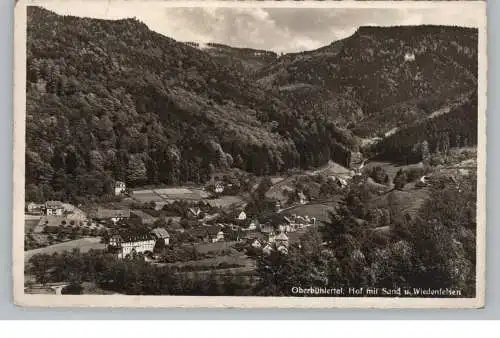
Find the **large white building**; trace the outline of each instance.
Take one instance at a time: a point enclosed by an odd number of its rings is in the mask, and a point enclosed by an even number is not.
[[[110,238],[108,246],[108,250],[115,250],[119,259],[131,258],[137,254],[142,253],[146,253],[151,252],[152,254],[156,241],[156,240],[153,236],[149,234],[134,236],[119,235],[115,235]]]

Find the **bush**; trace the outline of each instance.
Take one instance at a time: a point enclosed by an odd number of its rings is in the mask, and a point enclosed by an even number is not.
[[[76,295],[81,295],[83,292],[83,287],[79,284],[73,283],[71,284],[66,286],[61,290],[61,294]]]
[[[415,181],[422,177],[425,173],[425,170],[422,168],[411,168],[406,171],[406,178],[408,183],[411,182]]]
[[[376,166],[369,171],[368,176],[372,178],[375,182],[381,184],[385,184],[389,182],[389,177],[385,170],[381,167],[380,166]]]
[[[402,190],[404,187],[407,181],[407,177],[406,172],[400,169],[397,173],[393,181],[394,185],[394,188],[398,190]]]

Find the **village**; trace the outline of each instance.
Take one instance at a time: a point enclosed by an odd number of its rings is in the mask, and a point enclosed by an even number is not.
[[[234,274],[252,278],[256,267],[256,259],[276,253],[287,255],[291,245],[300,241],[301,236],[311,229],[317,229],[329,221],[347,191],[357,185],[371,190],[372,196],[369,220],[374,231],[391,232],[391,214],[389,210],[395,202],[408,218],[413,210],[418,210],[428,195],[428,187],[433,181],[433,173],[436,169],[450,177],[467,174],[474,167],[474,163],[462,162],[450,167],[435,167],[430,172],[422,163],[400,167],[389,163],[371,162],[359,157],[347,168],[332,161],[320,168],[271,177],[251,177],[240,172],[227,172],[214,177],[203,186],[129,188],[122,180],[114,182],[114,196],[109,200],[88,205],[76,205],[63,201],[27,202],[25,213],[25,263],[36,254],[59,254],[76,250],[83,252],[95,251],[113,257],[118,261],[141,260],[159,267],[166,266],[180,273],[215,273],[221,277]],[[34,293],[60,291],[60,287],[34,286],[31,277],[27,275],[28,292]],[[397,177],[403,167],[409,180],[397,188]]]
[[[25,211],[26,225],[25,241],[26,259],[37,253],[44,252],[61,252],[67,250],[102,250],[106,253],[114,255],[118,259],[133,259],[140,257],[148,262],[161,264],[165,260],[162,254],[166,248],[195,248],[212,247],[216,254],[222,253],[222,257],[232,247],[236,245],[241,250],[249,249],[268,255],[274,250],[286,254],[290,241],[308,228],[317,226],[316,218],[308,215],[297,215],[286,211],[296,206],[306,205],[308,201],[303,192],[297,191],[295,203],[283,207],[281,201],[275,200],[271,212],[251,213],[247,210],[248,192],[234,194],[234,184],[221,181],[213,181],[206,187],[183,187],[141,190],[128,190],[124,182],[117,181],[114,186],[115,202],[89,207],[80,205],[76,206],[63,201],[47,201],[43,203],[27,202]]]

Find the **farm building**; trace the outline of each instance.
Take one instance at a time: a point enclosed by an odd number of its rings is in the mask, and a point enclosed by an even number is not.
[[[35,214],[40,215],[38,214],[43,214],[43,212],[45,205],[43,204],[35,203],[31,202],[26,205],[26,212],[30,214]]]
[[[242,211],[238,214],[237,219],[237,220],[242,221],[246,220],[247,216],[245,212],[243,211]]]
[[[152,253],[156,242],[155,238],[150,234],[143,234],[134,236],[126,235],[114,235],[110,238],[107,249],[116,252],[119,259],[121,259],[133,257],[134,255],[142,253],[142,254],[150,252]]]
[[[151,231],[151,235],[158,241],[159,240],[163,240],[165,244],[165,245],[169,245],[170,237],[170,236],[166,229],[162,228],[156,228]]]
[[[135,215],[137,217],[141,219],[142,224],[148,225],[152,225],[157,219],[158,218],[154,217],[147,213],[141,210],[136,209],[130,211],[131,215]]]
[[[296,230],[316,224],[316,219],[315,217],[303,216],[298,216],[294,214],[295,215],[289,216],[285,216],[284,219],[287,223],[286,225],[290,226],[291,229],[295,229]]]
[[[64,211],[64,207],[61,201],[47,201],[45,204],[45,214],[48,215],[53,215],[62,216]]]
[[[126,210],[122,210],[116,209],[118,210],[99,208],[97,210],[91,213],[91,217],[94,219],[99,221],[110,220],[115,223],[121,220],[130,218],[131,213],[130,210],[124,209]]]
[[[216,236],[215,238],[212,238],[212,242],[217,242],[224,241],[224,233],[223,231],[219,231]]]

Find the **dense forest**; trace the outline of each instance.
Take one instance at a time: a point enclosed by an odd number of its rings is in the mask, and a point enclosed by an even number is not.
[[[274,54],[213,44],[207,51],[189,44],[179,42],[149,30],[146,25],[134,19],[110,21],[59,15],[38,7],[28,7],[27,53],[26,198],[30,200],[62,199],[71,201],[78,197],[101,196],[110,193],[113,180],[123,180],[131,187],[149,184],[179,184],[189,182],[202,183],[218,170],[235,167],[259,175],[279,173],[290,168],[308,168],[322,165],[330,159],[347,166],[351,151],[358,149],[358,136],[378,134],[386,128],[417,121],[441,105],[447,99],[476,87],[477,30],[471,29],[433,26],[378,28],[362,27],[352,36],[315,51],[278,56]],[[404,53],[409,48],[417,54],[415,63],[403,62]],[[394,108],[404,103],[411,108],[402,111]]]
[[[422,154],[426,152],[431,153],[446,153],[449,149],[465,147],[476,146],[478,141],[477,130],[478,113],[477,98],[477,91],[461,104],[453,108],[448,112],[432,118],[426,119],[402,129],[385,138],[380,142],[376,143],[371,152],[381,159],[388,159],[392,161],[407,163],[415,163],[423,160]]]
[[[283,101],[255,85],[235,68],[217,63],[209,54],[151,31],[143,24],[133,19],[110,21],[60,16],[37,7],[28,7],[26,172],[27,198],[34,200],[50,198],[72,199],[76,196],[101,195],[108,193],[112,180],[125,180],[129,186],[163,183],[204,182],[214,170],[235,167],[260,175],[275,173],[288,168],[318,166],[333,157],[345,164],[349,148],[355,147],[355,141],[350,133],[339,128],[331,121],[292,109]]]

